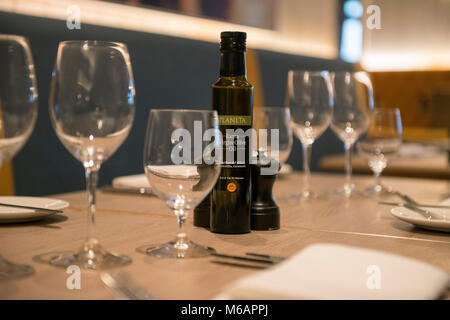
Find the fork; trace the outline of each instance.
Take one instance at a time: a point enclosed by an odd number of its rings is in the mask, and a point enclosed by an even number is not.
[[[211,260],[212,263],[221,264],[232,266],[248,268],[259,269],[265,269],[277,264],[283,261],[288,258],[278,256],[274,256],[270,255],[247,252],[246,255],[248,256],[242,256],[223,254],[218,253],[214,253],[211,255],[222,259],[218,260]],[[227,261],[228,258],[232,261]]]
[[[419,203],[407,195],[399,192],[400,191],[394,191],[392,192],[406,202],[410,204],[418,206],[419,204]]]
[[[275,262],[279,262],[283,261],[287,259],[286,257],[279,256],[275,256],[266,254],[262,254],[247,252],[246,255],[262,258],[274,261]]]

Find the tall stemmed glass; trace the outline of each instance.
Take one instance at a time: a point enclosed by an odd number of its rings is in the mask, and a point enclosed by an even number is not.
[[[124,44],[112,42],[90,41],[67,41],[59,44],[58,52],[53,74],[50,96],[50,113],[52,122],[58,137],[71,154],[83,164],[85,171],[88,200],[87,223],[87,236],[86,240],[78,252],[54,257],[49,263],[58,266],[64,266],[75,264],[81,267],[91,269],[108,268],[124,265],[132,262],[129,257],[108,252],[97,241],[95,229],[96,192],[98,173],[102,163],[108,159],[118,148],[126,138],[132,126],[135,110],[134,102],[135,92],[130,60],[127,48]]]
[[[372,83],[368,74],[364,72],[336,72],[332,74],[334,90],[335,104],[332,115],[331,128],[339,138],[343,141],[344,145],[346,161],[345,166],[346,176],[344,186],[332,194],[332,196],[339,196],[350,197],[355,194],[354,189],[354,185],[351,181],[352,165],[352,149],[359,136],[367,130],[372,112],[374,107]]]
[[[31,51],[28,42],[24,37],[12,35],[0,35],[0,166],[13,157],[23,146],[33,131],[37,116],[37,101],[38,97],[34,67]],[[17,264],[5,259],[0,254],[0,280],[4,280],[27,276],[34,273],[34,269],[30,265]]]
[[[302,191],[290,198],[298,198],[306,200],[312,198],[314,195],[310,188],[310,171],[311,151],[312,145],[317,138],[319,138],[329,125],[334,103],[332,85],[330,76],[327,71],[297,71],[291,70],[288,74],[287,101],[291,116],[291,123],[294,133],[301,142],[303,149],[304,182]]]
[[[388,157],[393,155],[399,151],[402,143],[402,126],[400,112],[398,109],[379,108],[375,108],[371,119],[367,133],[359,143],[359,152],[363,155],[368,158],[368,164],[374,174],[375,184],[369,187],[364,190],[364,195],[369,196],[379,195],[390,192],[390,188],[383,185],[380,180],[380,175],[387,165]]]
[[[220,172],[220,158],[216,158],[222,139],[218,126],[218,114],[214,111],[176,110],[151,110],[149,117],[144,148],[144,170],[152,188],[155,192],[173,211],[177,218],[179,230],[174,240],[164,244],[150,247],[145,249],[146,254],[159,258],[190,258],[209,255],[213,249],[196,244],[189,240],[184,229],[184,224],[189,214],[208,194],[215,184]]]

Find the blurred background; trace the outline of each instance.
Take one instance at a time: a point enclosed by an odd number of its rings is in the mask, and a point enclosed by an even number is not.
[[[386,170],[386,174],[444,179],[450,180],[448,153],[450,122],[450,0],[177,0],[77,1],[55,0],[0,0],[0,33],[23,35],[30,40],[38,80],[39,100],[38,123],[29,141],[12,162],[2,168],[0,174],[0,194],[41,195],[84,189],[83,167],[65,150],[52,129],[48,111],[48,99],[51,75],[59,41],[85,39],[125,42],[129,48],[136,86],[136,116],[131,133],[119,150],[104,164],[100,173],[100,185],[110,183],[115,176],[143,173],[142,154],[147,116],[151,108],[211,108],[211,84],[219,77],[219,32],[226,30],[239,30],[248,32],[247,68],[249,80],[255,87],[255,113],[260,106],[284,106],[288,69],[318,70],[363,70],[369,72],[373,83],[376,107],[399,108],[402,114],[404,141],[410,142],[397,169]],[[344,168],[342,156],[342,144],[329,129],[314,145],[312,157],[312,170],[339,172]],[[295,141],[288,162],[296,169],[302,168],[300,143]],[[367,166],[354,165],[354,171],[369,173]]]

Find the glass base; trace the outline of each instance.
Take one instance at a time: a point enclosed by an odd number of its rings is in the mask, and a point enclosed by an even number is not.
[[[392,193],[392,188],[390,187],[385,186],[382,184],[376,184],[378,185],[374,185],[367,188],[363,191],[363,195],[366,196],[370,197],[375,196],[379,196],[388,195]]]
[[[194,258],[204,257],[210,255],[215,252],[215,249],[199,245],[189,240],[187,240],[182,242],[172,241],[165,244],[153,247],[149,247],[144,250],[145,254],[153,257],[160,258],[175,258],[179,259]]]
[[[22,264],[17,264],[10,261],[0,256],[0,281],[10,280],[11,279],[22,278],[34,274],[34,268],[28,265]]]
[[[84,244],[77,253],[65,253],[54,256],[47,261],[52,265],[59,267],[67,267],[71,265],[76,265],[81,268],[86,269],[98,270],[99,269],[107,269],[124,266],[129,264],[132,262],[131,258],[125,255],[118,255],[107,251],[95,240],[91,240]]]
[[[360,197],[362,196],[361,192],[357,191],[354,184],[347,184],[334,191],[332,191],[327,194],[328,198],[351,198]]]
[[[318,198],[318,195],[314,192],[310,190],[303,190],[303,191],[292,194],[287,196],[278,197],[275,199],[280,200],[286,202],[290,202],[307,201]]]

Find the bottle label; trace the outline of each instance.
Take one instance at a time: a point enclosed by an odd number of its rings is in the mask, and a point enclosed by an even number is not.
[[[219,125],[222,126],[251,126],[252,124],[252,117],[250,116],[236,115],[219,115]]]
[[[249,159],[249,144],[251,131],[252,123],[252,117],[245,115],[219,115],[219,121],[220,129],[223,134],[223,141],[222,170],[218,180],[219,181],[218,186],[223,186],[217,189],[219,189],[226,193],[237,195],[250,178],[248,169]]]
[[[227,189],[228,191],[232,193],[236,191],[237,187],[235,183],[231,182],[229,184],[228,182]]]
[[[252,117],[245,115],[219,115],[219,124],[223,139],[222,158],[222,162],[221,164],[223,168],[245,168],[248,163],[249,165],[249,148],[252,131],[250,130],[252,125]]]

